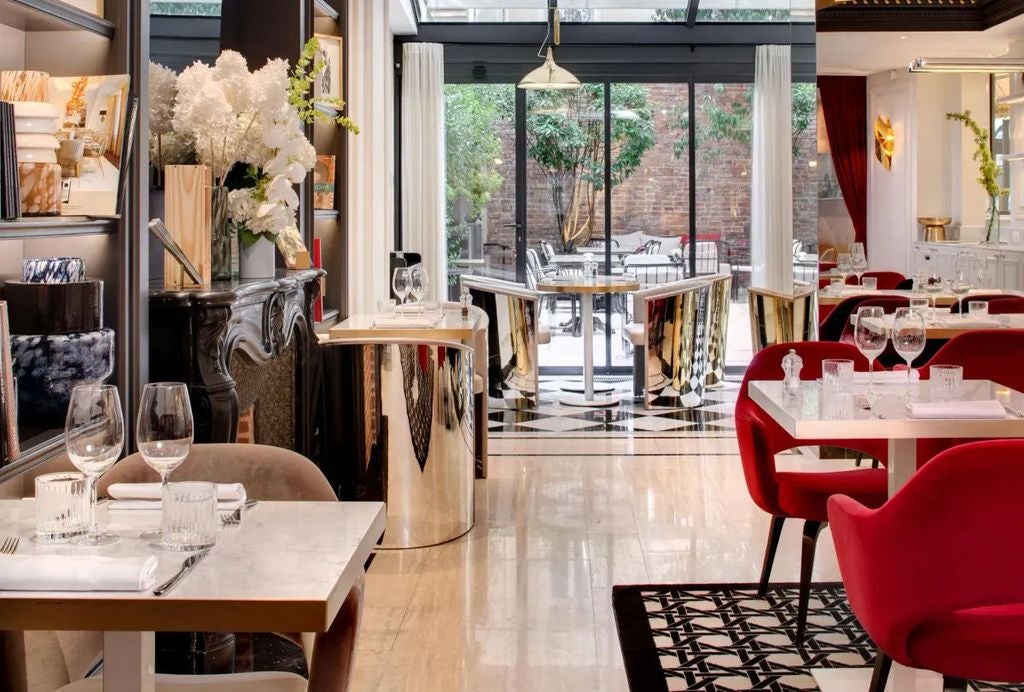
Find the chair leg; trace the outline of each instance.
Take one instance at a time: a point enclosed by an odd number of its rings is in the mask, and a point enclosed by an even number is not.
[[[884,692],[892,665],[892,659],[879,648],[876,654],[876,660],[869,688],[869,692]]]
[[[824,522],[807,520],[805,523],[803,532],[800,583],[799,588],[798,618],[795,643],[802,644],[806,631],[809,604],[810,588],[814,560],[818,535],[826,523]]]
[[[759,583],[758,596],[762,598],[766,595],[773,565],[785,520],[786,518],[782,516],[773,516],[771,521],[760,581]]]
[[[943,681],[943,688],[944,692],[965,692],[968,688],[968,683],[966,679],[944,676]]]

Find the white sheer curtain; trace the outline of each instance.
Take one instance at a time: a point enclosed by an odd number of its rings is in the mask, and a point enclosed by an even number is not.
[[[447,274],[445,190],[444,58],[442,44],[408,43],[403,46],[401,143],[402,147],[402,247],[404,251],[420,253],[429,278],[429,300],[443,300],[447,293]]]
[[[350,2],[348,17],[350,32],[346,70],[348,81],[348,107],[350,116],[361,129],[360,135],[348,135],[348,163],[347,314],[368,314],[376,311],[377,301],[389,295],[389,252],[393,249],[394,229],[394,37],[390,29],[389,2]],[[323,254],[340,252],[331,234],[324,238]],[[338,281],[341,277],[329,276],[326,281]]]
[[[753,106],[753,136],[751,248],[752,260],[752,286],[792,294],[793,286],[792,118],[791,48],[787,45],[763,45],[756,48],[756,67]]]

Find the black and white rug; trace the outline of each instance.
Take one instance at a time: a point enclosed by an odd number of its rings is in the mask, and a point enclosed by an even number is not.
[[[703,433],[733,436],[735,429],[733,414],[739,383],[727,382],[722,388],[705,392],[704,402],[695,408],[645,409],[642,402],[632,400],[632,382],[622,378],[612,383],[615,388],[613,395],[620,398],[621,403],[614,407],[603,409],[589,409],[562,405],[557,401],[564,385],[579,385],[579,380],[563,378],[543,378],[540,384],[541,402],[536,408],[518,409],[504,406],[500,400],[490,400],[489,429],[491,434],[600,433]]]
[[[710,691],[759,689],[780,692],[818,689],[810,671],[816,669],[863,668],[874,665],[875,647],[850,610],[842,583],[815,585],[812,590],[806,638],[802,648],[794,645],[798,590],[793,584],[772,589],[763,600],[756,595],[756,584],[614,586],[612,604],[631,692],[657,692],[697,689]],[[972,688],[979,691],[1002,690],[1020,692],[1024,687],[972,682]]]

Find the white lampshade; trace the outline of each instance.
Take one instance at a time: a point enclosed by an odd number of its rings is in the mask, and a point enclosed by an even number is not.
[[[529,73],[519,82],[518,87],[522,89],[535,90],[545,90],[549,89],[564,90],[579,89],[581,85],[579,80],[572,73],[556,64],[554,60],[552,47],[548,47],[545,63]]]

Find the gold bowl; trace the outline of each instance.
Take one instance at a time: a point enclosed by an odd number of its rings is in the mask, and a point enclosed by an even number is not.
[[[918,217],[917,222],[924,227],[924,235],[923,240],[926,242],[941,242],[946,240],[945,226],[951,223],[952,219],[948,217]]]

